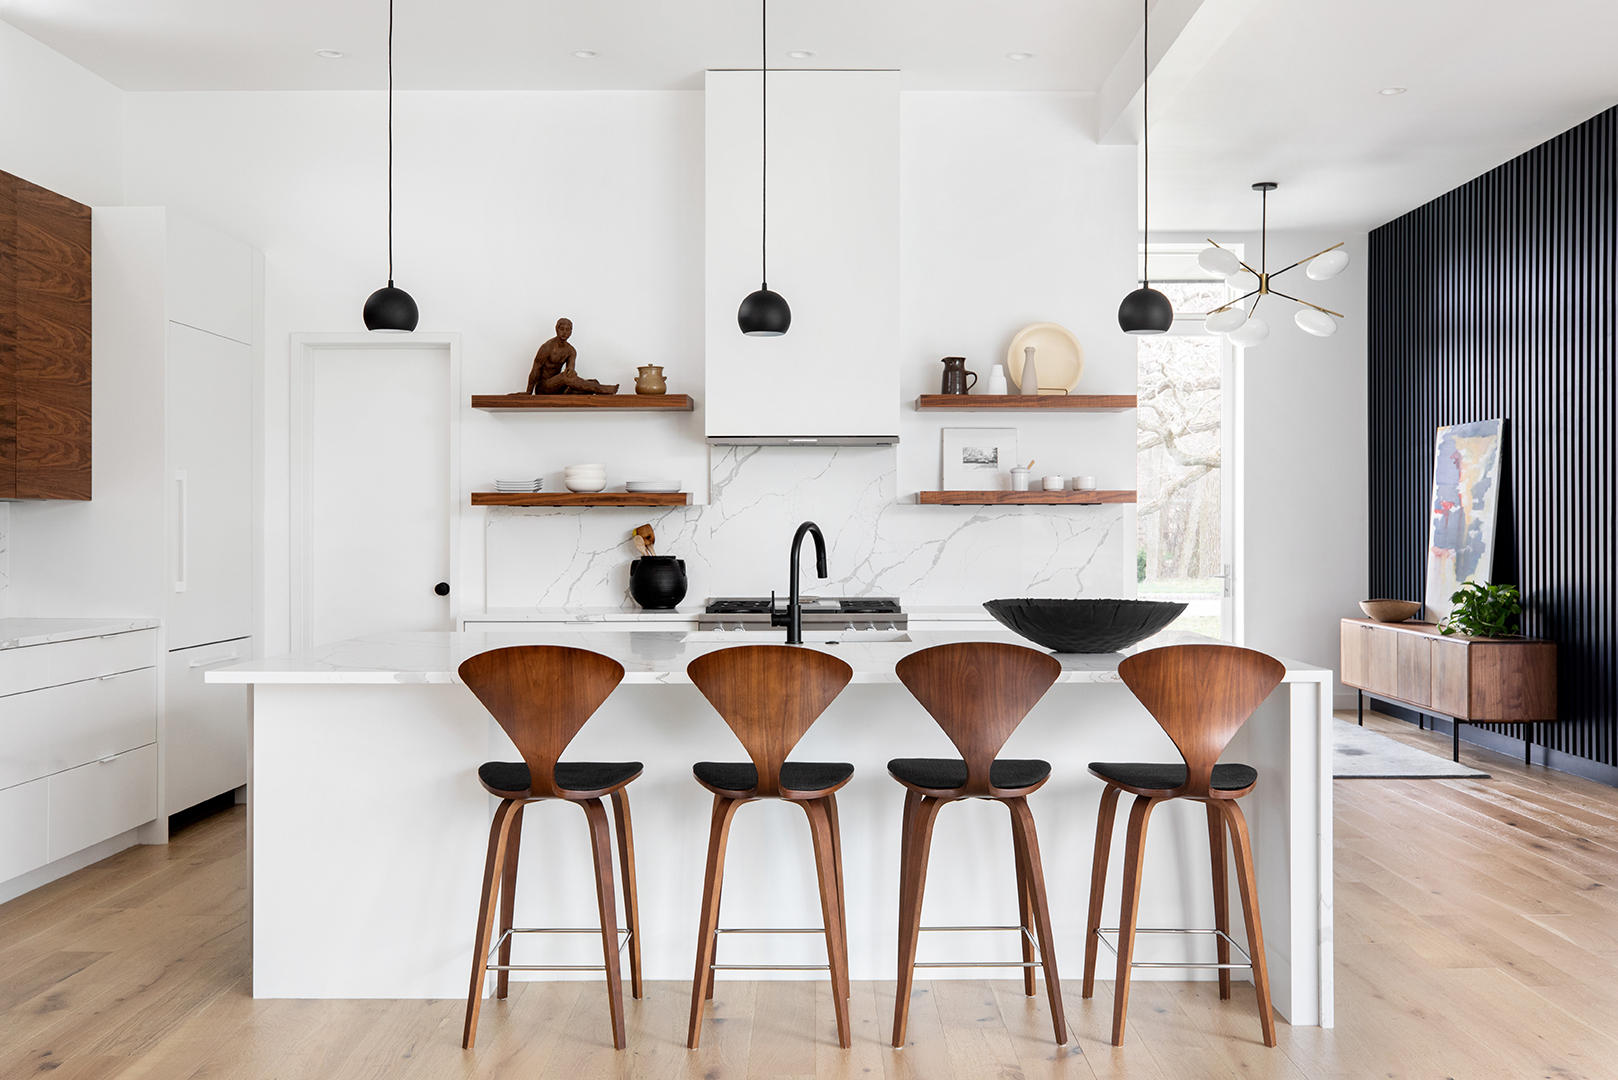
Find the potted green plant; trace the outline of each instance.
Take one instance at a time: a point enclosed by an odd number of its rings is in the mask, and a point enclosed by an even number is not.
[[[1486,638],[1513,636],[1519,631],[1514,617],[1521,614],[1520,593],[1514,585],[1487,585],[1467,581],[1450,597],[1454,605],[1449,615],[1438,627],[1440,634],[1447,636],[1456,634]]]

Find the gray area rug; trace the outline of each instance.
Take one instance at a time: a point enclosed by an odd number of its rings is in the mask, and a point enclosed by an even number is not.
[[[1334,719],[1333,778],[1421,779],[1428,778],[1490,778],[1488,774],[1471,767],[1410,746],[1369,729],[1341,719]]]

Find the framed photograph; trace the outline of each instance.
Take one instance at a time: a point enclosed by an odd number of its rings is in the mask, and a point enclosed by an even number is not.
[[[942,433],[943,458],[942,489],[950,491],[980,491],[1007,490],[1010,486],[1009,470],[1017,461],[1017,428],[943,428]]]

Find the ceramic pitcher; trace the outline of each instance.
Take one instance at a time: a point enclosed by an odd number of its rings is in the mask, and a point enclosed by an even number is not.
[[[940,393],[945,394],[966,395],[977,380],[977,373],[964,369],[965,357],[944,357],[942,361],[944,368]]]

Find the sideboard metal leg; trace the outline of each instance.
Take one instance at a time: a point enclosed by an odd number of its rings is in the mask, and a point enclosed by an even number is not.
[[[1359,726],[1363,727],[1364,723],[1364,695],[1363,690],[1357,690],[1357,699],[1358,721]]]
[[[1531,751],[1535,729],[1534,721],[1527,721],[1524,726],[1525,730],[1524,739],[1524,762],[1525,766],[1531,766]]]
[[[1452,759],[1455,763],[1459,763],[1459,752],[1461,721],[1458,719],[1452,719],[1453,744]]]

